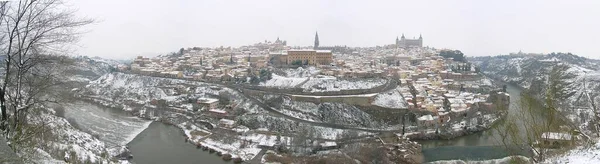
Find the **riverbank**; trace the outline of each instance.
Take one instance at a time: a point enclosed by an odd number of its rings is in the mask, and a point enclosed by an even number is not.
[[[448,132],[442,132],[447,130],[439,129],[437,134],[435,129],[429,129],[424,131],[407,133],[404,135],[409,139],[417,141],[430,140],[450,140],[455,138],[469,135],[485,131],[490,129],[500,121],[505,119],[507,112],[499,112],[495,115],[499,116],[487,115],[481,116],[479,117],[484,117],[485,121],[481,124],[473,126],[460,126],[460,124],[452,124],[453,126],[448,128],[452,129]],[[461,122],[462,123],[465,121]]]
[[[186,141],[188,139],[182,133],[181,129],[177,127],[157,121],[154,121],[141,133],[133,140],[127,144],[134,157],[131,161],[134,163],[174,163],[174,161],[179,164],[203,163],[220,164],[231,164],[231,162],[224,161],[222,158],[208,151],[204,151]]]
[[[197,149],[201,149],[210,153],[215,153],[215,155],[220,157],[226,161],[232,160],[237,163],[250,160],[256,156],[262,149],[253,147],[257,147],[259,142],[252,142],[253,140],[248,137],[241,139],[236,140],[237,141],[231,144],[227,144],[211,139],[210,136],[214,134],[210,131],[201,128],[191,123],[186,122],[177,124],[168,120],[159,120],[160,122],[170,126],[177,127],[175,128],[179,129],[180,135],[185,137],[185,142],[191,145],[196,146]],[[241,146],[242,143],[238,143],[240,140],[245,141],[251,141],[245,146]]]
[[[226,160],[232,160],[238,162],[248,161],[255,157],[262,149],[257,148],[259,143],[263,142],[266,136],[261,136],[253,138],[248,137],[236,138],[234,143],[228,144],[209,138],[212,133],[208,130],[194,124],[191,117],[184,114],[180,114],[172,112],[163,112],[161,117],[147,117],[144,115],[140,115],[135,112],[144,111],[143,107],[137,110],[129,108],[127,104],[115,105],[106,100],[88,96],[78,96],[79,98],[95,105],[126,112],[130,115],[146,120],[159,122],[179,129],[179,135],[186,137],[185,141],[194,146],[215,154]],[[242,141],[251,141],[243,148],[241,147]],[[128,137],[127,141],[131,141],[137,135],[132,135]],[[139,134],[146,128],[134,131],[134,134]],[[151,124],[148,123],[143,125],[146,127]],[[119,109],[120,106],[123,109]]]
[[[495,126],[499,126],[503,124],[506,118],[510,117],[519,113],[520,109],[516,103],[519,102],[521,89],[519,87],[511,85],[507,85],[507,91],[510,95],[510,104],[508,110],[501,115],[505,115],[501,119],[497,119],[488,129],[476,132],[471,132],[470,134],[443,140],[417,140],[422,145],[426,163],[441,160],[466,160],[470,161],[475,160],[489,160],[501,158],[508,156],[508,155],[502,147],[499,132],[490,129]],[[441,152],[445,149],[452,150],[450,154],[442,154],[448,152]],[[528,153],[525,152],[520,155],[528,156]]]

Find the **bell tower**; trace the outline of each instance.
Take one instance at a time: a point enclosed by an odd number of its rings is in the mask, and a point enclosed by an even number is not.
[[[316,31],[315,36],[314,45],[314,49],[317,49],[319,45],[318,31],[317,33]]]

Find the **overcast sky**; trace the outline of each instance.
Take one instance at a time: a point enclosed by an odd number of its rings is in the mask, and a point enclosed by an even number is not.
[[[490,1],[472,0],[390,1],[364,0],[297,0],[291,1],[273,0],[96,0],[71,0],[70,4],[82,16],[95,18],[98,22],[85,28],[90,32],[81,37],[79,55],[97,56],[109,58],[126,59],[139,55],[155,55],[175,51],[182,47],[238,46],[251,44],[266,40],[275,40],[278,36],[290,45],[307,46],[313,44],[314,34],[318,30],[321,45],[371,46],[393,44],[396,37],[404,33],[407,38],[417,37],[422,34],[425,46],[444,48],[459,49],[469,56],[480,56],[504,54],[521,51],[526,52],[571,52],[578,55],[600,59],[600,0],[542,0],[536,1],[514,0]]]

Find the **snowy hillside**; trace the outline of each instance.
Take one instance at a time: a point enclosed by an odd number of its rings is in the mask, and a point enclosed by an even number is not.
[[[560,63],[569,65],[572,68],[569,70],[578,75],[595,72],[600,68],[600,61],[577,56],[569,53],[551,53],[553,54],[541,55],[509,55],[489,57],[476,57],[468,58],[468,60],[478,66],[483,73],[485,74],[501,80],[519,85],[525,88],[529,88],[533,81],[545,79],[547,74],[553,66]]]
[[[394,108],[398,109],[403,108],[407,108],[408,104],[397,88],[397,89],[391,90],[387,92],[378,94],[375,98],[373,104],[379,106],[389,108]]]
[[[590,100],[594,99],[595,102],[600,102],[600,61],[577,56],[569,53],[553,53],[545,55],[511,55],[488,57],[479,57],[469,58],[470,61],[478,66],[482,72],[488,76],[533,90],[535,92],[544,93],[543,89],[548,77],[547,77],[553,66],[561,64],[569,66],[568,72],[574,74],[575,78],[567,80],[573,82],[572,90],[574,91],[574,95],[569,98],[568,104],[575,109],[564,113],[567,118],[584,130],[589,128],[588,123],[591,119],[593,115]]]
[[[299,85],[307,80],[309,78],[299,77],[288,77],[282,76],[275,74],[273,74],[271,79],[264,82],[262,82],[258,85],[263,86],[269,87],[284,88],[293,88]]]
[[[55,137],[51,140],[45,140],[43,145],[38,146],[37,153],[34,153],[36,157],[31,157],[35,159],[41,158],[38,156],[51,156],[55,159],[66,159],[83,162],[88,161],[94,163],[112,163],[110,159],[112,155],[116,155],[113,150],[109,150],[105,144],[105,143],[87,133],[81,131],[72,126],[66,119],[47,113],[42,113],[37,117],[31,117],[30,120],[32,124],[44,124],[50,129],[52,129],[51,135]],[[29,153],[25,153],[24,155],[29,155]]]
[[[319,72],[320,71],[313,67],[304,68],[300,67],[295,69],[284,69],[278,70],[272,75],[272,79],[260,83],[259,86],[271,87],[276,88],[302,88],[306,92],[327,92],[349,90],[364,89],[368,89],[380,86],[386,84],[387,80],[379,78],[365,79],[341,79],[331,76],[318,75]]]
[[[595,144],[588,147],[580,147],[570,151],[565,154],[564,155],[549,159],[545,162],[543,163],[563,163],[584,164],[596,164],[600,163],[600,142]]]
[[[71,80],[76,81],[85,82],[93,80],[103,75],[112,71],[117,67],[118,63],[115,61],[107,59],[95,58],[91,58],[84,56],[78,57],[72,57],[73,64],[68,67],[66,71],[72,75]]]
[[[334,77],[323,76],[321,77],[317,77],[311,78],[305,83],[300,87],[304,89],[304,91],[311,92],[319,92],[340,91],[344,90],[367,89],[372,88],[384,85],[387,81],[384,79],[338,79]]]
[[[310,77],[318,74],[320,71],[314,67],[302,68],[304,67],[298,67],[300,68],[292,69],[287,69],[283,70],[284,72],[286,77],[295,77],[299,78],[306,77]]]

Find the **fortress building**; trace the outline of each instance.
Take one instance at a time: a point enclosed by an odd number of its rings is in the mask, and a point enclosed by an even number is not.
[[[406,39],[403,33],[400,39],[396,38],[396,46],[400,48],[420,47],[424,46],[423,45],[423,39],[421,35],[420,35],[418,39]]]

